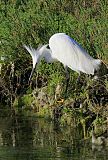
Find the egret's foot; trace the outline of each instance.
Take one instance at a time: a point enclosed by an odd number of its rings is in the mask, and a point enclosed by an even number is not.
[[[57,100],[57,103],[63,103],[65,101],[63,100],[65,99],[61,98]]]

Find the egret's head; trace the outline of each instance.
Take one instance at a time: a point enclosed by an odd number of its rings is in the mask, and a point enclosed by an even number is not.
[[[25,45],[23,45],[30,54],[32,58],[33,63],[33,67],[30,75],[29,82],[30,82],[35,68],[36,66],[43,57],[47,60],[45,61],[49,61],[51,59],[50,56],[51,51],[50,50],[48,44],[46,45],[41,46],[36,49],[35,49],[31,47],[29,47]]]
[[[23,45],[25,49],[29,52],[32,58],[33,63],[33,67],[30,75],[29,82],[30,82],[35,68],[37,63],[39,62],[39,60],[40,54],[39,49],[35,49],[31,47],[29,47],[25,45]]]
[[[35,69],[40,60],[40,53],[38,49],[33,49],[32,47],[31,52],[32,50],[31,54],[33,63],[33,67],[29,78],[29,82],[30,82],[33,75]]]

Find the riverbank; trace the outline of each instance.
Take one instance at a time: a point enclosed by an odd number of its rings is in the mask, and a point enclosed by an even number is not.
[[[108,115],[108,103],[107,98],[108,92],[106,89],[106,81],[105,77],[103,82],[101,78],[96,80],[91,78],[92,77],[87,77],[85,79],[84,75],[80,78],[80,81],[73,86],[71,86],[72,82],[69,83],[69,88],[67,94],[67,98],[64,94],[64,92],[63,87],[61,87],[59,82],[59,86],[55,87],[55,90],[52,95],[49,91],[48,85],[40,88],[36,87],[37,88],[32,89],[32,84],[26,89],[25,93],[17,95],[13,94],[10,93],[8,97],[3,97],[5,95],[7,95],[7,90],[8,90],[9,93],[9,89],[8,89],[3,90],[7,86],[2,85],[2,91],[3,95],[2,96],[3,100],[5,100],[5,104],[7,101],[9,105],[11,105],[12,109],[14,109],[15,113],[19,112],[19,110],[21,110],[26,114],[30,114],[47,119],[50,119],[57,122],[58,123],[62,126],[70,125],[76,127],[81,126],[83,130],[85,138],[90,136],[93,127],[95,131],[98,135],[99,134],[106,132],[108,129],[108,121],[107,123]],[[70,92],[70,87],[76,87],[71,90],[71,95]],[[60,88],[58,93],[58,89],[56,93],[56,88]],[[82,81],[84,85],[81,88],[81,86]],[[65,90],[65,85],[64,88]]]

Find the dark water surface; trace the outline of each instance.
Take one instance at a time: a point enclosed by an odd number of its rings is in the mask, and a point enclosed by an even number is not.
[[[107,160],[108,158],[108,148],[98,147],[99,148],[92,146],[90,142],[86,142],[86,144],[82,139],[82,134],[81,130],[77,128],[77,129],[70,127],[61,127],[56,123],[55,125],[53,122],[45,121],[44,119],[40,119],[35,117],[19,115],[10,115],[8,116],[0,113],[0,160],[41,160],[39,159],[48,160]]]

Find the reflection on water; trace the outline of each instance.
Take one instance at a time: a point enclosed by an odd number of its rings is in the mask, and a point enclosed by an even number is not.
[[[106,148],[102,148],[96,147],[91,145],[91,143],[84,143],[82,140],[81,142],[82,134],[81,130],[77,128],[77,129],[69,127],[61,127],[56,123],[55,125],[53,122],[49,122],[42,119],[39,119],[34,117],[30,117],[19,115],[13,116],[9,115],[4,117],[0,112],[0,160],[38,160],[42,159],[49,160],[64,160],[62,159],[71,160],[91,160],[106,160],[108,157],[108,149]]]

